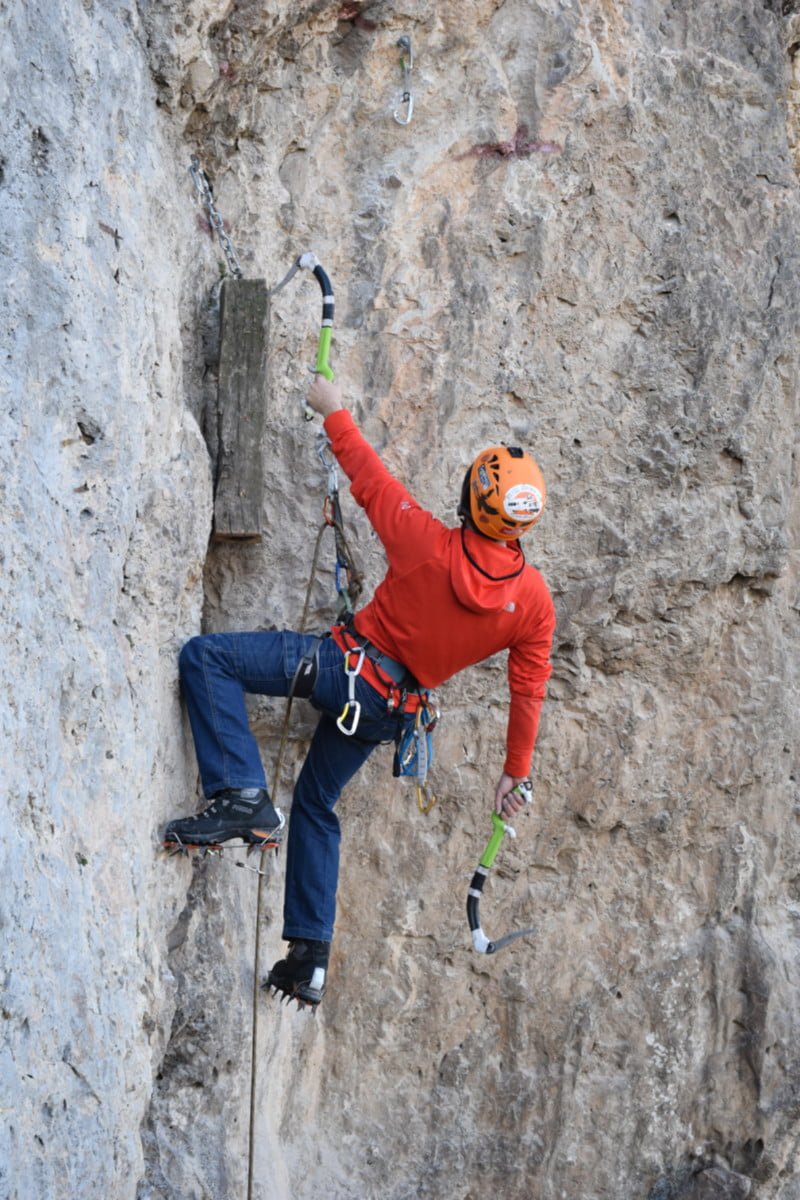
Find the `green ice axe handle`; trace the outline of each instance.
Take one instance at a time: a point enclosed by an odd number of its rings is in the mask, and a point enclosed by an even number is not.
[[[493,810],[491,817],[493,831],[483,855],[480,860],[480,865],[488,870],[492,867],[505,833],[512,837],[516,838],[516,831],[504,822],[497,812]]]
[[[306,252],[298,260],[298,267],[312,271],[319,284],[322,294],[322,318],[316,360],[313,368],[314,374],[320,374],[329,381],[333,381],[334,375],[328,361],[331,347],[334,312],[334,297],[330,278],[320,264],[314,253]],[[315,413],[306,405],[304,415],[307,420],[312,419]]]
[[[330,326],[321,328],[319,340],[317,356],[314,368],[314,373],[323,375],[328,381],[333,381],[334,374],[328,362],[331,345],[332,335],[332,330]]]
[[[535,932],[535,927],[513,932],[495,940],[490,940],[483,931],[480,922],[479,904],[484,883],[494,862],[505,834],[515,837],[516,831],[504,822],[497,812],[493,811],[491,815],[493,831],[470,883],[467,901],[467,913],[472,939],[473,947],[478,953],[492,954],[518,938]]]

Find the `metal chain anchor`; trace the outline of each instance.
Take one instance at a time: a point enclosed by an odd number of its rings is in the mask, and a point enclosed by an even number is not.
[[[200,198],[207,210],[209,222],[216,232],[218,240],[224,254],[229,271],[235,279],[241,279],[243,273],[231,240],[225,230],[223,219],[215,205],[210,184],[197,156],[192,154],[189,170],[196,189]]]

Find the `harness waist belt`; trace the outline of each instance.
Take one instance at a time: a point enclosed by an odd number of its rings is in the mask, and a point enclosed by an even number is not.
[[[377,668],[390,678],[397,686],[407,691],[415,691],[420,690],[421,686],[413,675],[404,665],[385,654],[376,646],[352,627],[347,627],[347,632],[364,650],[366,655]]]

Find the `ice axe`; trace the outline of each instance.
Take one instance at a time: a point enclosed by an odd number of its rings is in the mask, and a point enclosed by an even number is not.
[[[493,954],[516,939],[536,933],[536,926],[511,932],[498,939],[490,940],[481,927],[479,905],[485,881],[494,862],[505,834],[516,838],[516,831],[501,818],[494,810],[491,815],[493,831],[470,883],[466,906],[473,947],[478,952],[484,954]],[[527,790],[531,788],[530,782],[526,780],[524,784],[518,785],[521,791],[527,784]]]
[[[334,312],[334,296],[330,279],[313,252],[305,252],[298,257],[285,277],[271,290],[270,295],[274,296],[286,286],[299,270],[309,270],[315,276],[322,293],[322,316],[315,364],[310,370],[315,374],[320,374],[330,382],[335,378],[329,363],[329,356],[331,347]],[[314,412],[306,405],[304,409],[305,420],[313,420]]]
[[[313,252],[306,252],[297,259],[298,268],[310,270],[316,278],[322,293],[322,315],[316,360],[312,369],[315,374],[321,374],[326,380],[333,381],[334,375],[329,363],[334,313],[334,296],[330,279]],[[313,419],[314,414],[308,405],[304,405],[304,416],[307,421]]]
[[[331,346],[334,311],[334,298],[332,286],[329,277],[319,262],[315,254],[308,252],[300,256],[297,264],[300,269],[310,270],[316,278],[322,293],[322,316],[316,361],[313,369],[314,373],[323,375],[327,380],[332,381],[334,376],[328,361]]]

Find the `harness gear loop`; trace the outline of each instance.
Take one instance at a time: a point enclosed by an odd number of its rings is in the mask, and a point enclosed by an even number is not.
[[[224,221],[221,215],[216,208],[210,183],[201,165],[197,155],[191,155],[189,171],[199,196],[207,210],[209,222],[216,234],[220,245],[223,251],[229,271],[235,279],[241,279],[243,273],[231,240],[225,230]]]
[[[289,698],[297,697],[303,699],[310,699],[319,673],[319,661],[320,649],[323,639],[322,637],[317,637],[311,648],[298,662],[288,693]]]
[[[348,649],[344,655],[344,670],[348,680],[348,699],[336,723],[337,727],[345,736],[353,736],[357,729],[361,714],[361,704],[355,698],[355,681],[361,672],[365,657],[365,650],[358,646],[356,666],[350,667],[350,657],[356,653],[356,649]],[[347,720],[352,709],[352,716],[348,727]]]
[[[537,927],[511,932],[498,939],[490,940],[483,931],[480,923],[479,904],[484,884],[495,859],[505,834],[516,838],[516,831],[501,818],[494,810],[491,814],[493,831],[470,883],[466,906],[473,947],[478,953],[493,954],[516,939],[535,933]],[[531,780],[524,780],[513,789],[522,795],[526,803],[530,803],[532,791]]]

